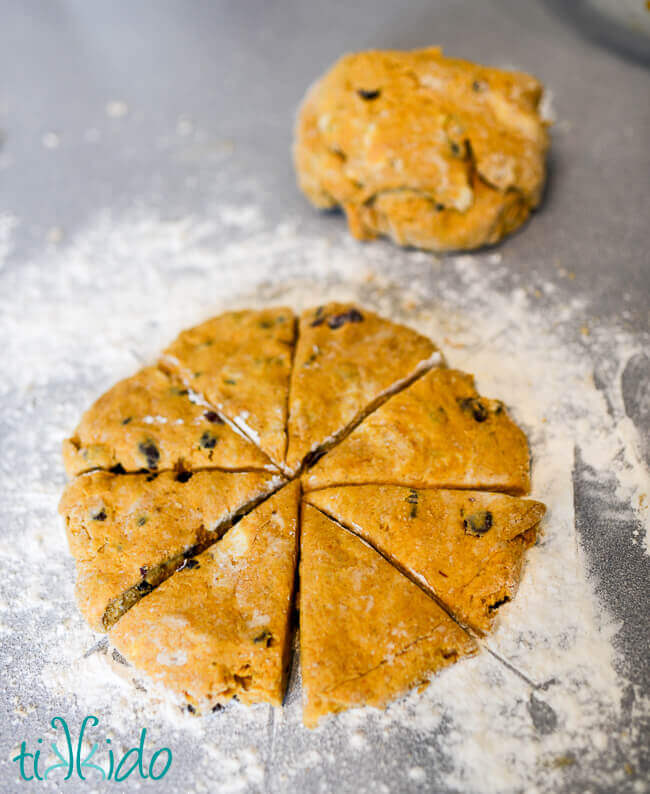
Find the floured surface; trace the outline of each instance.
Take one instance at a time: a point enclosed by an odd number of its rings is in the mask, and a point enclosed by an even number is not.
[[[171,788],[202,791],[217,779],[225,792],[315,790],[324,785],[339,791],[413,791],[435,787],[442,791],[499,791],[644,790],[641,775],[642,720],[649,714],[640,686],[648,667],[642,640],[643,570],[647,572],[648,482],[643,443],[630,416],[636,416],[621,387],[648,348],[649,338],[618,328],[589,329],[589,304],[562,299],[563,273],[548,281],[536,276],[518,282],[497,252],[437,260],[417,252],[400,252],[380,243],[367,248],[341,235],[333,240],[299,231],[291,221],[271,228],[253,204],[211,207],[206,217],[167,222],[144,210],[120,217],[97,216],[72,239],[19,269],[1,269],[0,332],[9,366],[1,384],[3,455],[0,461],[1,516],[0,649],[6,710],[0,777],[15,781],[15,742],[50,741],[49,720],[61,713],[75,729],[86,714],[96,714],[116,746],[132,747],[144,726],[153,745],[173,747],[174,763],[164,782]],[[532,496],[549,506],[538,547],[531,549],[516,601],[500,610],[499,625],[480,655],[441,673],[424,693],[413,693],[383,713],[364,708],[336,718],[311,735],[300,726],[299,677],[295,669],[285,710],[233,705],[202,720],[183,712],[112,653],[84,624],[74,605],[72,564],[55,507],[64,481],[58,449],[84,407],[116,380],[148,361],[176,332],[235,305],[313,305],[314,281],[319,279],[319,300],[355,300],[438,341],[450,365],[475,374],[479,391],[504,400],[529,436],[533,457]],[[56,788],[55,775],[42,789]]]

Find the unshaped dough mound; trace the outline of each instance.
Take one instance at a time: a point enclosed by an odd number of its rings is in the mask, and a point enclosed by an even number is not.
[[[360,240],[386,235],[397,243],[437,251],[472,249],[496,242],[521,225],[539,203],[545,179],[545,155],[549,142],[546,126],[538,110],[544,87],[534,77],[517,71],[507,71],[444,57],[439,47],[408,52],[392,51],[370,51],[344,56],[308,92],[298,113],[293,154],[299,185],[312,203],[321,208],[341,207],[345,211],[351,233]]]

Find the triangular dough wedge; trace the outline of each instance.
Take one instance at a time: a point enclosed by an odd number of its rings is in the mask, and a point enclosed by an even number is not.
[[[393,391],[405,385],[426,369],[442,361],[441,354],[429,339],[404,326],[393,323],[352,304],[331,303],[305,312],[301,316],[290,393],[289,422],[288,468],[294,472],[306,457],[308,463],[322,451],[331,447],[348,428],[358,422]]]
[[[67,485],[58,508],[65,519],[69,545],[77,567],[76,595],[81,610],[92,627],[99,631],[106,630],[138,600],[171,574],[189,556],[193,556],[220,537],[236,518],[248,510],[281,485],[282,477],[259,472],[235,473],[212,470],[193,473],[174,473],[117,475],[103,470],[82,475]]]
[[[379,708],[414,686],[425,684],[434,673],[477,649],[474,641],[433,600],[369,546],[311,506],[303,503],[301,534],[300,593],[301,655],[303,690],[303,721],[307,727],[314,727],[322,716],[356,706],[371,705]]]
[[[509,417],[501,401],[482,398],[474,387],[473,376],[455,370],[435,368],[403,391],[394,396],[362,422],[353,432],[303,476],[303,485],[306,491],[343,484],[383,483],[418,488],[486,489],[520,495],[529,492],[529,453],[525,435]]]
[[[290,652],[290,622],[297,555],[299,484],[293,481],[245,517],[217,543],[201,554],[187,561],[185,566],[127,613],[110,632],[111,640],[124,656],[155,679],[186,697],[192,709],[203,711],[235,696],[244,703],[268,702],[279,707],[283,698]]]
[[[98,399],[84,415],[73,436],[63,443],[64,466],[69,475],[73,476],[96,468],[105,469],[119,468],[129,473],[145,469],[159,471],[172,469],[189,470],[200,468],[216,468],[235,470],[273,469],[271,461],[241,434],[233,429],[213,410],[191,401],[188,389],[157,368],[151,366],[118,383]]]
[[[278,465],[283,465],[286,449],[286,426],[289,384],[295,339],[295,319],[291,309],[280,307],[256,311],[248,310],[228,312],[184,332],[166,350],[161,360],[162,365],[178,374],[189,389],[200,394],[234,423]]]
[[[475,491],[417,490],[393,486],[368,485],[333,488],[312,492],[307,497],[308,501],[360,536],[441,602],[458,621],[481,634],[487,633],[492,626],[499,606],[515,597],[519,582],[525,549],[535,541],[537,526],[545,512],[545,506],[537,501]]]

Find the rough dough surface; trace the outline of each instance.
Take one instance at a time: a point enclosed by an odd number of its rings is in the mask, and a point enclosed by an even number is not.
[[[485,634],[492,628],[498,607],[514,598],[519,583],[525,549],[536,540],[536,528],[545,512],[545,506],[539,502],[502,495],[474,491],[418,490],[393,486],[366,485],[326,489],[309,493],[307,501],[329,515],[365,540],[446,606],[456,619],[480,634]]]
[[[195,710],[204,710],[235,696],[243,703],[267,702],[279,707],[283,699],[291,645],[290,622],[298,544],[299,484],[294,481],[252,511],[213,546],[201,554],[188,560],[183,568],[130,610],[111,631],[111,640],[124,656],[153,677],[184,696]]]
[[[377,401],[389,390],[407,382],[428,367],[441,361],[441,355],[430,340],[407,327],[393,323],[353,304],[331,303],[304,312],[300,319],[298,340],[290,388],[289,437],[287,465],[290,470],[296,470],[305,457],[327,447],[335,442],[337,435],[374,408]]]
[[[413,686],[426,684],[435,672],[476,651],[476,643],[437,604],[375,551],[308,504],[302,506],[300,581],[301,657],[303,689],[303,721],[312,728],[324,714],[366,704],[381,707]]]
[[[272,468],[271,462],[261,451],[233,429],[216,412],[190,400],[188,389],[155,367],[148,367],[118,383],[98,399],[84,415],[73,436],[63,443],[64,462],[68,475],[73,476],[95,468],[110,469],[118,466],[128,472],[143,470],[190,470],[200,468],[217,468],[234,470]]]
[[[182,563],[185,555],[192,555],[219,537],[232,519],[279,486],[281,478],[260,472],[240,473],[201,471],[191,475],[174,473],[118,475],[102,471],[81,475],[68,485],[61,499],[59,510],[65,519],[68,541],[77,569],[76,594],[80,609],[92,627],[99,631],[106,630],[132,602],[145,595]]]
[[[374,483],[395,484],[416,488],[466,488],[500,491],[518,495],[528,493],[530,485],[528,445],[524,434],[510,418],[501,402],[481,397],[474,387],[473,376],[451,369],[434,369],[394,396],[368,417],[333,450],[303,475],[303,485],[307,491],[335,485]]]
[[[521,225],[539,203],[545,179],[545,157],[549,142],[546,126],[538,111],[543,88],[535,78],[522,72],[501,70],[443,56],[439,47],[412,51],[369,51],[344,56],[309,89],[298,114],[294,146],[294,159],[300,188],[318,208],[340,207],[345,211],[351,233],[362,240],[385,234],[399,244],[439,251],[475,248],[496,242]]]
[[[255,311],[236,311],[223,314],[184,332],[168,347],[161,363],[180,376],[187,387],[200,394],[212,405],[222,412],[251,439],[277,464],[282,465],[286,451],[286,427],[289,384],[295,339],[296,323],[292,311],[285,307]]]

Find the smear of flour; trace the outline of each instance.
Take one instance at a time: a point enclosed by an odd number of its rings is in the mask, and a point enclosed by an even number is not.
[[[19,221],[12,215],[0,213],[0,272],[4,263],[11,252],[13,244],[12,240],[14,231]]]
[[[597,768],[600,787],[645,789],[636,773],[637,717],[648,715],[648,704],[639,691],[630,706],[628,682],[616,650],[617,623],[597,595],[575,527],[572,475],[577,455],[597,485],[612,486],[612,515],[624,512],[634,530],[622,541],[647,554],[650,490],[637,431],[625,412],[620,375],[630,358],[648,349],[648,337],[609,327],[587,337],[579,331],[587,308],[582,300],[565,300],[557,282],[503,289],[510,270],[498,253],[439,258],[416,252],[398,252],[386,244],[360,245],[342,233],[331,239],[306,233],[290,220],[270,229],[257,205],[211,207],[210,216],[167,220],[143,209],[120,216],[101,213],[87,227],[21,267],[0,269],[0,336],[8,368],[0,382],[4,455],[0,458],[1,524],[0,649],[16,739],[52,735],[46,724],[57,709],[71,715],[97,714],[117,746],[128,748],[146,725],[152,742],[176,748],[169,786],[184,790],[210,791],[214,780],[226,792],[336,789],[340,791],[417,791],[439,787],[466,792],[544,792],[589,789],[591,768]],[[474,372],[481,392],[504,400],[530,437],[533,459],[533,495],[550,507],[540,542],[531,550],[518,597],[501,610],[498,627],[480,655],[444,671],[423,693],[413,692],[381,712],[360,708],[336,717],[311,734],[300,726],[300,670],[294,668],[285,708],[231,706],[200,720],[130,666],[83,623],[73,603],[73,569],[56,506],[64,481],[58,446],[90,402],[113,383],[150,360],[183,328],[233,306],[286,304],[299,308],[332,299],[355,299],[385,315],[410,324],[438,341],[450,364]],[[11,224],[0,218],[0,254],[11,251]],[[594,383],[594,367],[605,358],[612,364],[606,385]]]

